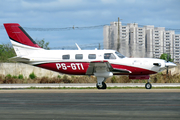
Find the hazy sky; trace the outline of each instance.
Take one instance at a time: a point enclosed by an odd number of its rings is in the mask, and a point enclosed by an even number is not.
[[[153,25],[156,27],[164,27],[174,29],[180,29],[180,6],[180,0],[0,0],[0,44],[4,44],[9,43],[9,39],[3,27],[3,23],[19,23],[22,27],[35,28],[47,28],[48,31],[33,30],[25,29],[30,35],[33,39],[38,40],[44,39],[45,41],[50,42],[50,47],[73,46],[75,42],[80,45],[89,44],[94,44],[103,43],[103,27],[94,28],[78,29],[74,29],[66,30],[68,29],[53,30],[48,28],[56,28],[77,27],[81,27],[96,26],[101,25],[110,24],[110,22],[117,21],[119,16],[123,24],[136,22],[140,25]]]

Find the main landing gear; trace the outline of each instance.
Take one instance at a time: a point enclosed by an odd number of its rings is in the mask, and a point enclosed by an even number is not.
[[[145,85],[146,90],[147,89],[151,89],[152,87],[152,86],[149,79],[148,80],[148,81]]]
[[[98,82],[96,85],[97,88],[100,89],[106,89],[107,87],[107,85],[103,82],[102,81],[102,85],[98,85]]]
[[[105,84],[106,78],[101,77],[97,77],[97,84],[96,85],[97,89],[106,89],[107,87],[106,82]]]
[[[104,72],[100,73],[101,72],[97,73],[94,73],[94,74],[97,78],[97,84],[96,85],[97,89],[106,89],[107,87],[107,85],[105,83],[106,79],[109,77],[113,76],[113,73],[111,72]]]

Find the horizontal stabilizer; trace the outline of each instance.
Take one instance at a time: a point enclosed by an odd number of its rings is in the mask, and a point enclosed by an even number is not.
[[[25,63],[30,61],[30,59],[29,58],[19,57],[15,56],[17,57],[13,57],[9,59],[11,60],[16,61],[18,62],[22,62]]]

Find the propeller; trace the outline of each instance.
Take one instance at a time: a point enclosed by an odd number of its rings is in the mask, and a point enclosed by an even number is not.
[[[166,66],[166,76],[170,75],[168,74],[169,70],[168,71],[169,66],[167,65]],[[167,63],[169,62],[169,54],[167,54]]]
[[[166,73],[167,77],[168,75],[169,70],[167,69],[172,68],[177,66],[175,63],[171,62],[170,61],[170,55],[168,53],[167,58],[167,60],[165,64],[166,69]]]

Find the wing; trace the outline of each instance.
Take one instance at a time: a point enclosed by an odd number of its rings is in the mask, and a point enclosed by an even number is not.
[[[101,60],[103,61],[94,61],[90,62],[90,64],[86,72],[86,75],[92,75],[97,72],[102,72],[100,73],[107,72],[114,72],[118,73],[116,72],[121,73],[130,73],[132,72],[125,69],[113,68],[110,63],[106,60]]]

